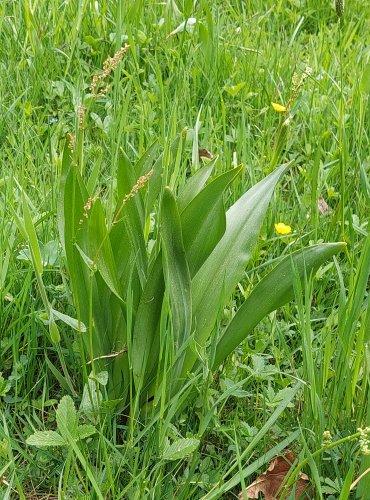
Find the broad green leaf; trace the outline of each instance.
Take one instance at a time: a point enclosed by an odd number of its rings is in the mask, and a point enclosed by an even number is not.
[[[76,233],[80,227],[79,222],[83,217],[84,210],[84,206],[88,199],[89,195],[76,168],[72,163],[71,152],[66,144],[65,145],[62,162],[62,169],[59,188],[59,192],[57,212],[58,228],[61,242],[64,252],[71,281],[77,316],[85,321],[89,318],[89,271],[81,258],[75,244],[76,238]]]
[[[91,272],[93,272],[93,273],[97,271],[96,265],[92,259],[88,256],[85,253],[79,246],[76,242],[76,248],[78,251],[82,259]]]
[[[65,146],[62,161],[62,169],[59,188],[59,193],[57,213],[58,227],[60,237],[62,245],[68,261],[68,254],[74,243],[75,235],[84,212],[84,206],[88,199],[89,195],[87,190],[84,185],[76,168],[72,163],[71,152],[66,144]]]
[[[52,308],[52,312],[53,316],[63,322],[70,327],[75,330],[82,333],[87,331],[86,326],[82,322],[77,319],[73,318],[58,311]]]
[[[192,284],[193,310],[193,323],[195,330],[195,339],[200,346],[204,345],[214,326],[221,306],[227,301],[242,277],[256,243],[269,202],[276,184],[289,165],[283,165],[253,187],[231,206],[226,215],[226,230],[223,236],[213,251],[193,279]],[[182,376],[186,376],[187,372],[192,368],[197,355],[189,350],[183,366]]]
[[[58,406],[56,410],[56,418],[58,429],[62,436],[70,434],[74,438],[76,437],[77,421],[77,415],[73,400],[70,396],[64,396],[60,401]]]
[[[105,216],[100,199],[96,199],[86,217],[83,217],[77,237],[78,244],[89,259],[95,263],[96,267],[104,281],[111,291],[121,300],[123,300],[121,296],[114,257],[105,220]]]
[[[201,191],[205,185],[211,174],[214,168],[215,162],[217,161],[217,157],[208,164],[201,168],[197,170],[195,174],[190,177],[180,191],[177,200],[178,208],[180,215],[184,210],[189,204]]]
[[[43,267],[41,255],[36,233],[32,218],[24,193],[22,193],[22,203],[24,222],[24,227],[27,234],[27,238],[29,243],[34,265],[35,265],[36,271],[41,275],[43,271]]]
[[[298,277],[302,279],[306,275],[316,271],[320,265],[344,248],[345,243],[329,243],[317,245],[300,250],[285,258],[266,276],[260,281],[240,308],[226,329],[217,346],[214,364],[214,369],[239,345],[262,319],[271,312],[282,306],[294,298],[294,282]]]
[[[182,230],[183,240],[190,272],[191,276],[194,276],[220,240],[226,229],[226,218],[223,198],[224,190],[241,172],[243,168],[241,167],[229,171],[217,177],[210,183],[194,198],[181,215]]]
[[[162,255],[159,254],[150,271],[145,288],[144,288],[136,315],[136,319],[134,327],[132,345],[132,366],[136,387],[140,386],[145,374],[149,356],[156,364],[156,353],[158,349],[153,346],[161,313],[164,292],[165,288],[162,263]]]
[[[96,429],[93,425],[87,424],[82,424],[84,425],[79,425],[77,428],[76,435],[76,439],[78,440],[82,440],[87,438],[96,433]]]
[[[185,458],[192,453],[198,448],[200,443],[199,439],[191,438],[182,438],[176,440],[169,446],[164,449],[162,457],[165,460],[171,461],[178,460]]]
[[[357,470],[358,465],[356,459],[354,459],[349,468],[342,484],[341,487],[340,495],[338,500],[346,500],[350,498],[351,496],[351,485],[353,481],[353,477],[355,472],[355,470]],[[359,496],[356,498],[360,498]]]
[[[135,169],[123,151],[120,151],[117,174],[117,187],[118,195],[117,210],[116,215],[120,211],[118,218],[120,226],[124,226],[130,246],[131,254],[135,255],[135,262],[142,285],[144,284],[146,278],[147,266],[147,256],[144,237],[145,212],[141,189],[125,202],[125,197],[132,191],[138,180]]]
[[[171,312],[174,335],[175,335],[175,349],[179,348],[185,340],[189,337],[191,329],[191,279],[182,238],[182,234],[181,223],[175,199],[170,189],[166,188],[163,195],[161,210],[161,233],[163,244],[163,264],[166,287],[168,291],[171,305]]]
[[[63,446],[67,444],[64,438],[58,433],[54,431],[37,431],[26,439],[26,444],[39,447],[58,446]]]

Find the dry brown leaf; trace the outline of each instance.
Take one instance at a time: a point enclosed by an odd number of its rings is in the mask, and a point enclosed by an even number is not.
[[[279,497],[276,496],[295,459],[294,455],[289,451],[287,451],[284,456],[276,457],[270,464],[266,472],[260,476],[249,486],[246,489],[247,496],[251,499],[258,499],[260,493],[264,495],[264,500],[276,500],[281,497],[279,491]],[[299,478],[295,484],[295,496],[296,500],[300,499],[302,494],[308,491],[309,482],[307,474],[300,473]],[[285,495],[286,499],[288,497],[292,490],[291,488]],[[243,500],[243,493],[241,492],[238,497]]]
[[[212,153],[206,149],[200,149],[198,150],[199,158],[203,158],[212,159],[213,157]]]
[[[321,214],[323,215],[327,215],[330,211],[330,209],[327,203],[323,197],[320,197],[318,200],[318,208]]]

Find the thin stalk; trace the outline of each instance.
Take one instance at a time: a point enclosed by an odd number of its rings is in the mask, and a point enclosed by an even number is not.
[[[283,490],[288,490],[294,483],[297,476],[301,469],[310,462],[310,460],[315,458],[324,452],[331,449],[336,447],[344,443],[352,441],[359,439],[361,432],[357,432],[333,442],[324,445],[319,449],[312,453],[310,457],[306,458],[297,464],[297,465],[289,475],[288,473],[288,478],[286,483]]]

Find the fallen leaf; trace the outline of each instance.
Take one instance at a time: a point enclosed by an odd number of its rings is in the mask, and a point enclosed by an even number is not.
[[[199,158],[203,158],[212,159],[213,157],[212,153],[206,149],[199,149],[198,154],[199,154]]]
[[[322,215],[326,215],[329,213],[330,209],[327,203],[323,197],[320,197],[318,200],[318,208],[320,212]]]
[[[291,452],[287,451],[284,456],[276,457],[270,464],[266,472],[257,478],[251,485],[246,488],[246,493],[249,499],[258,499],[260,493],[264,495],[264,500],[277,500],[282,492],[278,491],[281,486],[291,467],[295,460],[295,458]],[[304,492],[308,492],[309,481],[307,474],[300,473],[299,478],[295,484],[295,499],[299,500]],[[292,487],[289,491],[284,493],[284,498],[288,498],[292,491]],[[243,500],[243,491],[239,495],[239,499]],[[279,492],[279,496],[276,495]]]

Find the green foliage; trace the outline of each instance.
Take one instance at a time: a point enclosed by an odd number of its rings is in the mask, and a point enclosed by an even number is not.
[[[58,432],[54,431],[36,431],[26,439],[27,444],[39,447],[58,446],[68,446],[71,439],[75,441],[75,442],[86,439],[96,433],[95,427],[89,424],[79,424],[76,410],[72,398],[69,396],[64,396],[61,400],[56,410],[56,417]]]
[[[198,447],[200,443],[199,439],[189,438],[182,438],[178,439],[171,444],[168,443],[165,447],[164,451],[162,456],[164,460],[168,460],[170,461],[182,459],[195,451]]]
[[[157,221],[153,231],[157,236],[154,243],[145,235],[147,222],[144,207],[148,206],[149,182],[150,176],[138,178],[139,167],[132,165],[124,154],[120,154],[117,169],[116,211],[110,221],[105,214],[102,200],[89,198],[87,188],[67,147],[65,147],[58,214],[59,227],[77,309],[82,323],[87,326],[88,334],[84,335],[87,356],[109,372],[108,392],[111,399],[120,399],[124,407],[127,395],[134,390],[142,403],[158,398],[157,390],[163,391],[163,384],[167,385],[165,393],[168,398],[183,385],[198,360],[197,350],[203,350],[216,327],[219,314],[240,281],[251,257],[275,185],[287,169],[287,165],[282,166],[249,190],[225,210],[223,196],[225,189],[243,171],[239,168],[229,171],[204,184],[210,170],[206,165],[192,180],[193,198],[186,187],[181,191],[187,193],[186,202],[165,185],[165,178],[157,191],[159,195],[153,206],[159,207],[159,213],[151,212],[146,215]],[[301,279],[343,248],[343,244],[322,244],[286,257],[253,291],[224,332],[217,346],[214,367],[218,366],[264,317],[294,298],[294,279]],[[127,352],[103,362],[110,354],[127,345]],[[134,387],[130,389],[132,368]],[[148,244],[154,245],[151,252]]]
[[[369,423],[369,206],[370,202],[369,121],[369,1],[346,2],[344,14],[338,21],[334,2],[255,0],[247,2],[198,0],[66,2],[58,0],[0,3],[0,97],[0,372],[0,498],[127,498],[190,499],[234,497],[268,467],[268,463],[288,447],[297,457],[296,475],[301,468],[310,477],[315,497],[366,498],[370,487],[369,460],[352,435]],[[217,318],[210,331],[192,320],[203,313],[202,303],[196,309],[194,281],[227,232],[227,209],[277,165],[285,162],[291,165],[275,192],[249,259],[228,295],[226,285],[209,291],[210,316]],[[28,447],[25,439],[37,429],[57,432],[54,407],[65,394],[71,394],[79,415],[100,430],[88,439],[71,439],[64,446]],[[93,76],[127,42],[131,48],[106,81],[110,87],[103,97],[92,99],[89,86]],[[189,299],[178,286],[187,282],[191,278],[191,330],[181,349],[174,349],[180,337],[172,322],[188,325],[180,310],[189,310]],[[163,458],[167,447],[185,438],[202,441],[195,450],[173,461]],[[75,137],[73,159],[76,175],[65,180],[61,151],[67,133]],[[70,194],[64,200],[71,208],[66,228],[60,219],[60,187]],[[316,271],[304,265],[312,253],[328,262]],[[132,199],[122,202],[138,179],[152,172]],[[181,257],[172,283],[173,256],[185,250],[188,272]],[[174,198],[181,226],[182,245],[170,238],[178,232],[176,208],[164,195]],[[167,228],[165,253],[162,205],[175,225]],[[337,245],[322,242],[346,240],[345,251],[330,258]],[[273,231],[279,221],[292,227],[286,237]],[[94,220],[79,216],[90,197]],[[301,88],[298,83],[307,66],[313,69]],[[270,102],[278,103],[288,111],[277,114]],[[332,435],[330,448],[322,444],[322,435]],[[278,278],[283,270],[295,282]]]
[[[4,379],[4,378],[1,372],[0,373],[0,397],[1,397],[5,396],[8,391],[9,393],[10,387],[10,382]]]

